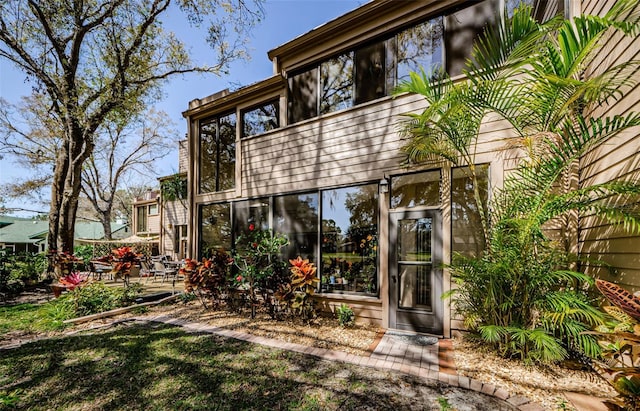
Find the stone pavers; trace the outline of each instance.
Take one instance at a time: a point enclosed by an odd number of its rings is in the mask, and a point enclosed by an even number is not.
[[[175,319],[162,315],[153,317],[136,317],[135,320],[157,322],[180,326],[190,331],[203,332],[276,348],[314,356],[326,360],[353,364],[362,366],[393,370],[424,379],[436,380],[449,385],[479,392],[504,400],[522,411],[539,411],[544,410],[541,406],[522,396],[514,396],[504,389],[493,384],[486,383],[457,374],[453,357],[453,349],[450,340],[439,339],[435,343],[426,345],[416,345],[398,338],[398,334],[387,332],[369,348],[371,352],[369,356],[359,356],[343,352],[285,342],[278,340],[242,333],[204,324]]]

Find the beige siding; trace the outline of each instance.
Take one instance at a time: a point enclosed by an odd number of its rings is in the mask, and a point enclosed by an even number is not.
[[[618,225],[613,225],[599,218],[587,215],[580,218],[579,247],[582,257],[588,261],[583,265],[586,271],[594,275],[620,284],[634,290],[640,289],[640,236],[629,232]],[[614,180],[640,181],[640,129],[636,128],[625,132],[602,144],[581,158],[581,184],[586,185],[596,184]],[[616,34],[611,36],[592,65],[592,73],[596,74],[608,67],[632,60],[640,59],[640,38],[629,38]],[[619,101],[596,107],[591,114],[596,117],[640,111],[640,86],[636,86],[630,90],[625,90],[628,94]],[[590,14],[602,14],[609,10],[614,1],[591,0],[583,3],[583,12]],[[606,265],[597,264],[595,260],[600,260]]]
[[[178,173],[186,173],[188,169],[188,159],[189,161],[188,154],[189,156],[188,149],[188,144],[187,140],[182,140],[178,142],[179,149],[178,147]]]
[[[175,251],[175,232],[177,226],[186,225],[188,224],[188,213],[186,201],[170,201],[163,204],[162,238],[162,249],[159,254],[172,256],[172,258],[177,259],[178,257]]]
[[[343,303],[345,303],[351,307],[355,315],[356,322],[360,324],[369,324],[382,325],[382,300],[371,298],[365,298],[347,295],[340,295],[326,296],[316,295],[317,308],[324,313],[335,313],[335,309]]]
[[[148,215],[147,227],[147,231],[148,233],[159,234],[160,232],[160,214],[157,214],[153,215]]]
[[[396,99],[389,99],[347,110],[285,128],[276,132],[241,141],[242,165],[242,198],[372,181],[377,181],[386,174],[402,172],[403,155],[399,151],[403,143],[399,128],[402,114],[425,107],[420,96],[403,96]],[[496,155],[496,150],[502,150],[507,147],[506,140],[514,135],[505,121],[489,118],[482,127],[477,156],[478,162],[492,163],[506,161],[512,164],[517,156],[512,154]]]

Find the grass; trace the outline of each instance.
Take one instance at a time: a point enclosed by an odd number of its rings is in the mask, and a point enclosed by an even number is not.
[[[0,306],[0,335],[3,335],[11,331],[40,332],[59,330],[66,326],[61,322],[68,318],[68,312],[57,300],[43,304],[32,304],[28,303],[9,306]]]
[[[205,334],[189,333],[173,326],[152,324],[127,323],[95,333],[83,333],[70,336],[38,341],[0,352],[0,398],[13,403],[4,407],[31,410],[69,409],[86,410],[208,409],[217,410],[266,409],[275,410],[400,409],[438,409],[438,399],[449,395],[454,388],[387,371],[378,371],[354,365],[322,361],[314,357]]]

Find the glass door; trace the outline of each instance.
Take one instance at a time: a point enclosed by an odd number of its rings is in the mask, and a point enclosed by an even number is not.
[[[442,320],[443,304],[440,298],[442,291],[441,247],[441,222],[439,210],[423,210],[391,213],[390,243],[390,328],[402,329],[437,334],[442,334]]]

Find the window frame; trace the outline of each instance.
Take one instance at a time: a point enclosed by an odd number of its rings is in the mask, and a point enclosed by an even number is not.
[[[287,118],[288,124],[293,124],[331,113],[346,108],[330,111],[322,110],[322,66],[347,54],[352,54],[352,87],[350,108],[373,101],[379,98],[389,97],[393,89],[399,84],[398,71],[398,36],[421,25],[440,19],[442,28],[440,43],[439,67],[446,69],[449,65],[449,53],[447,49],[449,28],[447,26],[447,20],[452,18],[456,13],[487,3],[485,7],[493,8],[494,18],[483,23],[483,28],[487,24],[494,24],[504,0],[481,0],[471,4],[465,2],[425,17],[408,25],[399,27],[395,30],[319,60],[302,68],[295,69],[288,73],[287,92]],[[366,98],[361,99],[358,90],[357,54],[369,47],[373,47],[377,44],[382,44],[384,49],[385,92],[383,96],[370,99]],[[305,83],[316,87],[305,100],[296,89],[296,79],[306,75],[316,79]],[[296,104],[306,104],[306,106],[297,108]],[[315,99],[314,104],[309,104],[311,99]]]
[[[237,149],[238,121],[238,116],[236,110],[231,110],[203,118],[198,121],[198,186],[198,194],[214,193],[232,190],[236,187],[235,171],[237,163],[236,153]],[[232,164],[230,176],[232,176],[230,183],[230,187],[223,187],[221,180],[221,154],[223,142],[221,140],[222,120],[232,116],[235,120],[233,128],[233,138],[232,143],[233,149],[228,151],[233,152]],[[215,132],[212,144],[215,150],[215,158],[212,162],[210,159],[208,165],[212,166],[213,182],[213,190],[207,190],[203,189],[203,170],[205,163],[203,145],[203,126],[212,124]]]
[[[251,106],[243,109],[240,112],[240,122],[241,138],[246,138],[255,136],[263,134],[273,130],[279,129],[281,127],[280,120],[280,101],[279,96],[266,101]],[[245,121],[245,115],[250,112],[254,111],[271,104],[275,107],[275,117],[276,123],[275,127],[269,130],[263,131],[257,133],[251,134],[246,134]]]
[[[140,206],[136,206],[136,233],[144,233],[148,232],[148,205],[142,205]],[[142,212],[142,218],[140,217]]]

